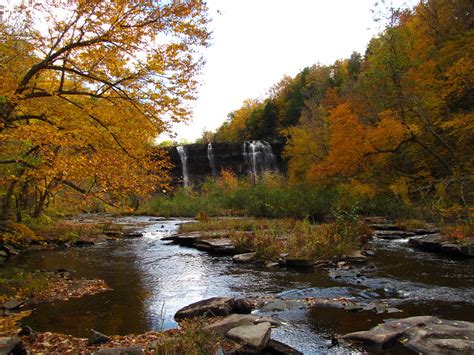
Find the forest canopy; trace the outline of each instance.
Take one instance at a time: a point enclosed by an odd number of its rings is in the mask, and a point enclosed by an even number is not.
[[[1,211],[2,219],[6,219],[15,211],[19,220],[24,212],[37,217],[52,196],[59,194],[78,193],[85,197],[74,203],[87,203],[96,198],[108,204],[119,205],[132,195],[144,194],[168,183],[167,168],[169,164],[166,156],[151,148],[154,138],[170,129],[170,123],[186,120],[190,114],[186,104],[196,96],[196,76],[203,65],[201,49],[207,46],[209,38],[207,8],[204,2],[198,0],[146,1],[77,1],[45,2],[28,7],[16,7],[0,24],[0,155]]]
[[[407,203],[428,200],[440,207],[458,208],[465,212],[468,205],[472,205],[474,158],[474,51],[473,2],[468,0],[423,0],[413,9],[389,9],[384,30],[370,41],[364,55],[354,52],[349,58],[337,61],[331,65],[316,64],[304,69],[294,77],[284,77],[263,100],[246,100],[240,108],[229,114],[229,118],[211,138],[216,141],[238,141],[253,139],[284,142],[290,184],[345,184],[369,194],[381,191],[389,191]]]

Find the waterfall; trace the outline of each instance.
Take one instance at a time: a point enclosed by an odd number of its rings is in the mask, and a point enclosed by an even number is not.
[[[209,165],[211,169],[212,176],[216,176],[217,174],[215,162],[213,146],[212,147],[212,143],[208,143],[207,150],[207,155],[209,163]]]
[[[271,145],[267,142],[258,140],[256,141],[245,141],[243,145],[243,155],[245,163],[248,165],[250,174],[255,178],[261,175],[265,172],[272,171],[277,171],[276,166],[275,157],[272,151]]]
[[[177,146],[176,148],[181,160],[182,166],[183,183],[184,187],[188,187],[189,185],[189,180],[187,162],[187,156],[185,148],[182,146]]]

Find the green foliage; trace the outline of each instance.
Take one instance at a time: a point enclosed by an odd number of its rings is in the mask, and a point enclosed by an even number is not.
[[[406,204],[390,191],[377,191],[370,195],[344,185],[324,185],[316,186],[305,184],[289,185],[284,177],[275,175],[267,175],[253,183],[247,178],[227,177],[207,180],[201,187],[194,189],[186,189],[178,188],[173,195],[156,195],[140,207],[136,213],[168,217],[172,216],[195,217],[199,214],[207,216],[244,216],[264,218],[309,218],[316,221],[324,220],[335,211],[352,211],[364,216],[379,215],[396,218],[415,218],[424,219],[435,214],[429,204],[425,206]]]
[[[248,250],[254,250],[258,258],[268,260],[276,260],[281,253],[288,253],[290,258],[313,259],[325,259],[345,254],[359,247],[370,237],[371,233],[367,226],[357,219],[353,220],[352,211],[339,212],[343,216],[330,223],[318,224],[311,223],[309,219],[298,220],[292,219],[261,219],[255,218],[233,219],[211,219],[207,221],[185,224],[180,227],[180,232],[186,232],[203,231],[207,232],[215,230],[226,231],[236,246]]]

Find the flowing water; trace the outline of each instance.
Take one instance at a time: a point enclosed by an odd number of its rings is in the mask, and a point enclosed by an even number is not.
[[[187,158],[188,160],[186,150],[184,146],[177,146],[176,148],[180,158],[182,166],[183,185],[184,187],[188,187],[190,182],[188,173]]]
[[[214,177],[217,176],[217,170],[215,162],[214,151],[213,146],[211,142],[209,142],[207,148],[207,155],[212,176]]]
[[[268,142],[264,141],[256,140],[258,141],[247,141],[243,143],[243,155],[245,163],[248,165],[250,174],[252,176],[255,178],[262,175],[265,172],[272,172],[276,171],[275,157],[272,151],[272,147]]]
[[[234,264],[230,257],[215,257],[195,249],[178,246],[160,239],[175,232],[179,224],[187,222],[182,219],[160,219],[144,217],[113,218],[116,223],[134,224],[145,233],[142,238],[122,240],[92,247],[26,253],[11,259],[4,268],[18,268],[52,270],[62,268],[74,270],[77,277],[103,278],[114,290],[73,300],[36,305],[33,314],[24,321],[38,331],[51,331],[86,336],[90,327],[107,334],[125,334],[177,327],[172,317],[178,309],[193,302],[214,296],[255,296],[271,294],[287,299],[307,297],[344,297],[363,302],[388,302],[403,312],[377,314],[373,311],[351,312],[339,309],[317,307],[280,312],[272,314],[286,322],[283,326],[272,330],[272,337],[287,343],[306,353],[346,353],[357,350],[331,346],[331,336],[374,327],[384,319],[428,314],[450,319],[474,321],[474,261],[466,259],[450,259],[432,254],[411,251],[404,242],[373,240],[377,256],[371,263],[339,273],[319,269],[300,271],[281,268],[270,268]]]

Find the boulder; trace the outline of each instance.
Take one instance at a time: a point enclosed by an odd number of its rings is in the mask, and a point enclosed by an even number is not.
[[[2,308],[6,310],[15,310],[19,308],[23,303],[16,300],[10,300],[3,303]]]
[[[368,260],[367,256],[363,255],[362,251],[358,250],[353,250],[346,255],[346,259],[353,262],[364,262]]]
[[[466,354],[474,352],[474,323],[470,322],[446,320],[431,316],[419,316],[388,321],[375,327],[368,331],[363,331],[347,334],[343,336],[343,340],[361,342],[369,346],[377,348],[378,350],[391,348],[398,341],[406,347],[417,353],[436,354],[453,353]]]
[[[267,346],[264,350],[265,353],[275,354],[288,355],[302,355],[303,353],[295,349],[288,345],[273,339],[270,339],[270,340]]]
[[[237,327],[242,326],[247,326],[267,322],[273,325],[280,325],[280,323],[270,318],[264,317],[259,317],[255,315],[247,314],[233,314],[219,321],[205,327],[203,330],[208,331],[213,333],[224,334],[230,330]]]
[[[255,260],[256,257],[256,253],[255,252],[251,252],[251,253],[238,254],[233,256],[233,262],[238,263],[249,263]]]
[[[103,344],[108,342],[111,340],[110,337],[107,336],[99,332],[92,329],[91,328],[90,333],[88,339],[88,344],[90,345],[94,345]]]
[[[233,313],[246,314],[248,314],[252,312],[255,308],[254,303],[251,301],[247,299],[243,298],[238,298],[240,299],[235,299],[233,309]]]
[[[227,297],[214,297],[193,303],[177,311],[174,317],[177,321],[184,319],[202,316],[212,317],[215,316],[226,316],[232,313],[234,305],[234,299]]]
[[[23,344],[20,339],[16,336],[12,337],[1,337],[0,340],[0,354],[27,354]]]
[[[258,351],[266,347],[270,340],[271,329],[271,325],[269,322],[265,322],[255,325],[241,326],[233,328],[226,333],[227,337],[238,342],[244,346]]]

